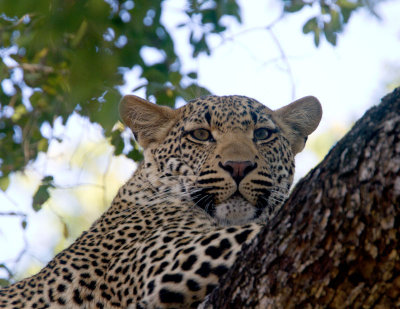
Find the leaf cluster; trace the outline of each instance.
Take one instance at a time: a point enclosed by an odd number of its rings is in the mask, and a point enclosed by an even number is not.
[[[0,166],[2,189],[7,187],[6,177],[13,171],[21,170],[42,151],[46,151],[52,137],[43,133],[42,124],[52,124],[56,117],[62,117],[64,123],[71,113],[76,112],[100,124],[116,149],[116,154],[120,154],[124,146],[119,130],[112,132],[118,120],[117,107],[120,97],[117,87],[123,84],[123,68],[141,67],[141,77],[146,82],[131,90],[145,89],[147,97],[154,96],[163,104],[173,106],[178,97],[189,98],[194,93],[208,94],[207,90],[195,85],[196,72],[182,72],[180,63],[171,34],[162,22],[163,0],[136,1],[126,0],[91,0],[85,1],[37,0],[0,1],[0,32],[2,65],[0,69],[0,77],[3,82],[0,94]],[[189,5],[181,10],[187,15],[187,25],[196,22],[196,27],[201,34],[200,40],[192,34],[190,41],[194,58],[203,52],[210,53],[206,36],[224,31],[221,20],[230,15],[239,20],[239,8],[235,1],[210,0],[206,1],[189,1]],[[144,47],[152,48],[162,55],[162,59],[155,63],[146,63],[146,54],[141,52]],[[136,159],[141,158],[136,146],[128,156]]]
[[[8,175],[12,172],[21,170],[41,152],[46,152],[52,139],[63,139],[43,127],[51,128],[56,118],[60,117],[65,122],[72,113],[76,112],[101,125],[115,148],[115,155],[121,154],[127,141],[120,137],[124,127],[118,125],[117,105],[120,99],[118,87],[123,84],[123,72],[132,67],[140,68],[140,79],[145,81],[139,85],[132,85],[132,91],[143,88],[147,97],[152,97],[162,104],[173,106],[179,97],[186,99],[210,93],[196,84],[197,72],[183,72],[181,62],[170,30],[163,22],[166,1],[158,0],[135,1],[129,0],[95,0],[75,1],[53,0],[15,0],[0,2],[0,56],[3,62],[0,68],[0,188],[5,191],[9,183]],[[195,58],[202,54],[211,54],[208,37],[225,31],[229,22],[241,22],[240,8],[236,0],[186,0],[186,5],[181,8],[184,18],[179,26],[188,30],[188,40],[192,49],[191,56]],[[295,13],[306,7],[317,6],[319,13],[304,24],[302,32],[314,34],[314,43],[318,47],[322,34],[332,46],[355,10],[367,6],[373,14],[374,0],[282,0],[284,13]],[[142,158],[135,140],[129,140],[133,146],[127,155],[136,161]],[[148,49],[154,51],[160,56],[156,62],[149,62],[147,58]],[[49,189],[44,182],[39,196]]]
[[[316,0],[318,1],[310,0],[284,0],[284,11],[290,13],[294,13],[303,9],[303,8],[316,6],[318,9],[318,14],[310,18],[303,26],[302,30],[304,34],[312,33],[314,37],[314,44],[318,47],[321,41],[321,37],[325,37],[329,43],[335,46],[337,43],[337,35],[343,31],[345,24],[347,24],[352,14],[358,9],[366,7],[373,15],[378,16],[374,9],[374,5],[380,1],[374,0]]]

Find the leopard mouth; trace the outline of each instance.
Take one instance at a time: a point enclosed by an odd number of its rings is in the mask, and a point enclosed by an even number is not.
[[[215,198],[214,194],[207,193],[207,189],[201,189],[201,190],[192,195],[192,199],[197,207],[199,207],[209,214],[210,216],[215,218],[224,225],[233,225],[246,223],[255,220],[260,217],[264,210],[267,206],[266,199],[259,198],[255,206],[247,200],[238,190],[226,200],[215,205]]]

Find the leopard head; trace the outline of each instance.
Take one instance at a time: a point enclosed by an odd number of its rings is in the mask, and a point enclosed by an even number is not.
[[[123,120],[132,130],[138,143],[144,148],[144,163],[145,175],[154,186],[163,186],[179,188],[182,196],[190,196],[194,206],[201,208],[222,225],[242,224],[253,221],[266,222],[281,206],[287,197],[293,179],[294,169],[294,156],[304,148],[307,136],[313,132],[319,124],[322,114],[321,106],[317,99],[309,96],[298,100],[286,106],[274,111],[253,99],[242,96],[210,96],[198,98],[175,110],[150,103],[138,97],[130,95],[124,97],[120,105],[120,113]]]

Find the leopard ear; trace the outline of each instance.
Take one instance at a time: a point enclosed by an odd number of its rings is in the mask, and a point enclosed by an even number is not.
[[[292,146],[292,151],[294,155],[303,150],[308,136],[316,129],[320,122],[322,115],[322,108],[318,99],[312,96],[308,96],[297,100],[288,105],[276,110],[275,113],[278,117],[283,128]]]
[[[161,142],[177,119],[178,112],[168,107],[154,104],[134,95],[125,95],[119,105],[119,110],[120,116],[125,124],[131,129],[137,141],[143,148],[147,148],[152,143],[157,142]]]

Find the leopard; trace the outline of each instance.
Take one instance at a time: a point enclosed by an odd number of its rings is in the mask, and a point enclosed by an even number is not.
[[[241,254],[243,247],[255,239],[258,234],[277,214],[288,197],[294,174],[294,156],[304,149],[307,138],[318,126],[322,116],[321,104],[314,96],[306,96],[274,111],[255,99],[239,95],[221,96],[210,95],[194,99],[177,109],[155,104],[134,95],[125,95],[119,105],[120,116],[143,151],[143,157],[132,176],[120,189],[107,210],[67,248],[60,252],[38,273],[0,290],[0,308],[185,308],[196,308],[210,294]]]

